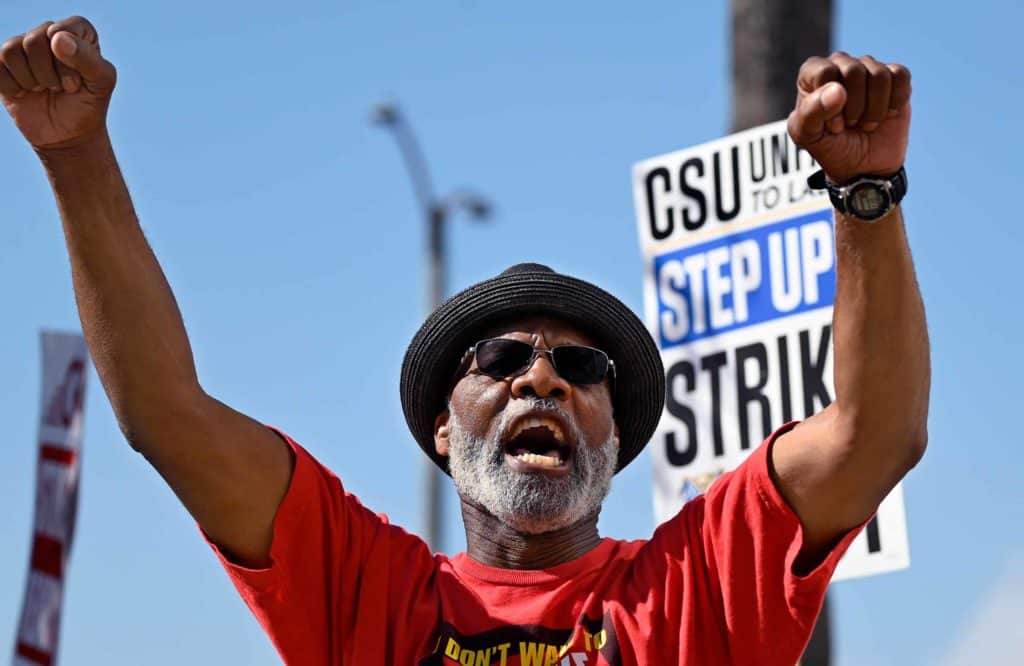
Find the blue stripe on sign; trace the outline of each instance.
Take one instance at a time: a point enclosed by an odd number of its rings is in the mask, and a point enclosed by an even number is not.
[[[668,348],[833,304],[835,293],[835,251],[831,208],[807,214],[656,256],[654,266],[658,304],[658,328],[661,347]]]

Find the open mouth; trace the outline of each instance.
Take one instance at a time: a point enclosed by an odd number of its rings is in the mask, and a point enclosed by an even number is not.
[[[505,451],[512,467],[520,471],[568,472],[568,463],[572,454],[572,447],[568,441],[563,425],[557,420],[550,417],[540,416],[529,416],[519,420],[510,431],[505,443]]]

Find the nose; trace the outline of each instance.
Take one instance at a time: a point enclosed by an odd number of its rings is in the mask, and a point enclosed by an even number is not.
[[[547,354],[538,354],[526,372],[514,378],[511,385],[511,392],[514,397],[521,398],[531,396],[564,400],[568,398],[571,392],[571,384],[557,373]]]

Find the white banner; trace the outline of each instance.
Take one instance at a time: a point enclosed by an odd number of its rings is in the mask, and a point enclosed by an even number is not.
[[[73,540],[79,485],[84,393],[86,380],[87,351],[84,339],[79,335],[44,331],[41,335],[42,351],[42,396],[38,438],[37,487],[34,514],[34,529],[29,570],[13,662],[17,666],[53,665],[56,660],[65,572]]]
[[[644,270],[645,313],[647,324],[660,347],[667,374],[666,408],[652,442],[655,514],[659,523],[675,515],[685,502],[706,489],[722,472],[734,468],[772,431],[788,421],[806,418],[831,403],[833,395],[831,319],[835,288],[835,253],[832,209],[826,194],[807,189],[805,178],[818,168],[808,153],[794,146],[782,120],[689,149],[644,160],[633,167],[633,184]],[[910,566],[901,486],[897,486],[882,504],[875,519],[853,543],[837,570],[834,579],[867,576]]]

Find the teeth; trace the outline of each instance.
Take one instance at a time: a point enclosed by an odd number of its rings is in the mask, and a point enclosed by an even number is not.
[[[531,453],[526,452],[513,456],[519,460],[531,464],[549,467],[556,467],[561,465],[562,461],[556,455],[555,457]]]
[[[531,428],[542,427],[546,427],[552,434],[557,443],[564,443],[564,434],[559,423],[550,418],[536,417],[529,417],[520,421],[509,436],[510,439],[516,437],[523,431]]]

